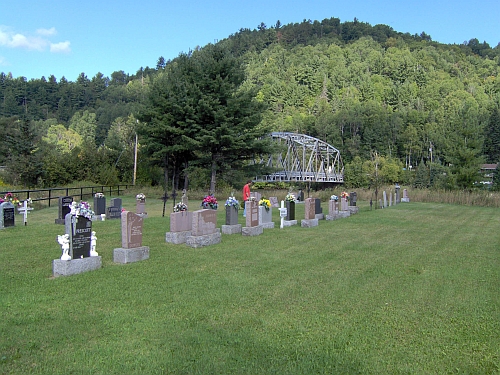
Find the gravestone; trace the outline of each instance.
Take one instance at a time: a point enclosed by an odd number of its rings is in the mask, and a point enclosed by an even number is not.
[[[193,212],[187,211],[178,211],[170,214],[170,232],[166,232],[166,242],[176,244],[185,243],[187,236],[191,236],[192,225],[193,219]]]
[[[383,192],[383,207],[386,208],[387,206],[387,195],[385,189]]]
[[[234,234],[241,233],[241,228],[242,228],[241,224],[238,224],[238,210],[236,207],[232,206],[226,206],[226,216],[225,225],[222,225],[221,229],[223,234]]]
[[[63,197],[59,197],[58,204],[58,217],[59,218],[55,219],[55,224],[65,224],[65,216],[71,212],[71,205],[73,201],[73,197],[71,196],[65,196]]]
[[[137,214],[144,218],[147,218],[147,213],[145,207],[146,200],[145,198],[143,199],[137,199],[136,202],[136,214]]]
[[[277,197],[270,197],[269,199],[271,203],[271,207],[275,208],[279,208],[280,206],[279,207],[279,202]]]
[[[6,228],[7,227],[11,227],[15,226],[15,206],[10,202],[7,201],[0,204],[0,229]]]
[[[262,226],[262,228],[267,229],[271,229],[275,227],[275,223],[272,220],[272,207],[271,207],[266,210],[266,207],[262,206],[259,206],[258,223],[258,225]]]
[[[121,218],[122,206],[122,199],[120,198],[112,198],[110,204],[111,205],[107,208],[107,212],[106,217],[109,219],[117,219]]]
[[[259,206],[257,201],[248,201],[246,202],[245,202],[247,214],[246,217],[246,227],[255,227],[259,225],[259,212],[258,208]]]
[[[297,195],[297,201],[304,202],[304,192],[300,189]]]
[[[350,216],[350,210],[344,211],[339,210],[339,202],[334,200],[329,200],[329,212],[327,216],[326,214],[326,220],[336,220],[341,218],[345,218]]]
[[[315,218],[319,220],[323,220],[324,218],[324,216],[321,205],[321,199],[317,198],[315,198]]]
[[[390,208],[392,205],[392,192],[389,192],[389,202],[388,204]]]
[[[106,197],[104,196],[99,196],[95,195],[94,198],[94,206],[93,206],[96,217],[98,215],[106,214]]]
[[[25,200],[22,206],[18,207],[18,212],[21,214],[23,214],[23,220],[25,227],[27,224],[27,222],[28,212],[33,210],[33,208],[28,206],[28,200]]]
[[[406,202],[406,203],[410,202],[410,200],[408,194],[407,189],[404,189],[403,192],[403,199],[402,197],[401,202]]]
[[[262,198],[262,194],[258,192],[251,192],[250,195],[250,197],[254,197],[257,202],[259,202],[261,199]]]
[[[246,209],[246,226],[242,228],[242,235],[249,236],[254,236],[259,235],[263,233],[263,227],[259,225],[259,206],[257,201],[245,201]]]
[[[220,229],[216,227],[217,223],[217,211],[210,209],[202,209],[193,212],[191,236],[187,236],[186,241],[186,245],[196,248],[207,246],[220,243],[221,239],[221,234]]]
[[[316,199],[314,198],[306,198],[305,201],[305,219],[301,220],[301,227],[311,227],[318,226],[318,220],[315,213]]]
[[[340,201],[341,209],[339,210],[344,211],[348,211],[348,202],[347,198],[341,197],[341,203]]]
[[[299,224],[295,218],[295,207],[296,203],[293,201],[287,201],[285,202],[286,210],[286,216],[284,220],[283,221],[283,227],[287,227]]]
[[[350,200],[350,204],[348,205],[352,206],[356,206],[357,202],[357,193],[355,192],[351,192],[349,196]]]
[[[72,259],[76,259],[90,257],[92,229],[92,221],[83,216],[76,216],[71,214],[67,214],[65,220],[65,229],[67,234],[69,234],[69,245],[70,243],[69,254]]]
[[[395,196],[396,194],[395,200],[395,204],[397,204],[401,203],[400,190],[400,186],[397,184],[396,183],[395,190]]]
[[[113,254],[113,261],[116,263],[130,263],[144,260],[149,258],[149,247],[145,246],[142,246],[143,230],[143,217],[137,214],[126,211],[121,212],[121,224],[122,244],[122,248],[115,248]]]

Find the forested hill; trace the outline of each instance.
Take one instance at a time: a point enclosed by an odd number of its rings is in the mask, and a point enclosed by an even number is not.
[[[447,45],[436,42],[424,32],[418,35],[398,32],[385,25],[373,25],[356,20],[342,23],[336,17],[319,21],[304,20],[300,23],[281,25],[279,21],[268,28],[263,22],[255,30],[242,29],[217,43],[245,61],[247,77],[244,86],[258,87],[257,99],[268,106],[262,123],[270,130],[295,131],[318,137],[340,149],[346,163],[369,160],[374,152],[396,160],[406,167],[433,163],[444,168],[460,165],[472,172],[482,162],[499,162],[500,156],[500,44],[492,49],[487,43],[472,39],[459,45]],[[141,68],[133,75],[118,70],[109,77],[98,74],[90,79],[83,73],[73,82],[52,76],[28,81],[22,77],[15,78],[5,73],[0,74],[0,123],[7,132],[13,135],[22,133],[17,119],[30,120],[23,131],[39,143],[38,150],[64,140],[68,146],[51,158],[65,157],[63,153],[91,144],[97,149],[106,148],[104,159],[114,160],[121,155],[115,166],[118,179],[124,178],[129,168],[123,165],[132,146],[126,136],[133,133],[134,117],[147,97],[149,84],[172,62],[160,57],[155,68]],[[7,164],[17,146],[7,142],[0,146],[0,164]],[[45,184],[55,183],[75,176],[52,176],[48,171],[44,178]],[[474,176],[463,176],[466,186]],[[40,164],[45,160],[42,154]]]

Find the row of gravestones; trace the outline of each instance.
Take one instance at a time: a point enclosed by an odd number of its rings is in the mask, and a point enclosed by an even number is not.
[[[208,209],[204,209],[193,212],[189,211],[174,212],[170,216],[170,231],[166,233],[166,242],[176,244],[184,243],[193,247],[200,247],[220,242],[220,231],[216,226],[216,211]],[[221,227],[223,234],[241,234],[247,236],[254,236],[262,234],[264,228],[274,228],[275,224],[272,220],[272,207],[267,209],[259,205],[257,200],[246,201],[246,210],[245,227],[238,223],[238,211],[234,206],[226,207],[226,224]],[[322,211],[320,199],[309,198],[305,200],[305,217],[301,222],[301,227],[312,227],[318,225],[318,220],[324,218]],[[347,200],[341,200],[342,206],[339,210],[338,203],[330,200],[328,220],[333,220],[348,216],[352,213],[358,213],[358,207],[348,206]],[[282,208],[280,208],[281,227],[299,224],[295,218],[295,202],[286,202],[282,203]]]
[[[111,198],[110,206],[106,207],[106,197],[94,197],[94,210],[95,216],[92,220],[117,219],[121,218],[122,206],[122,198]],[[63,197],[59,197],[59,203],[58,218],[54,220],[56,224],[65,224],[65,218],[68,213],[70,213],[73,200],[73,196],[65,196]],[[145,208],[145,200],[137,200],[136,207],[136,213],[146,219],[147,215]]]

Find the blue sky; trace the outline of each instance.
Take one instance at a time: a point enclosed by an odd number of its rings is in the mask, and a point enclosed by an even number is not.
[[[112,72],[122,70],[126,73],[133,74],[142,67],[155,67],[158,58],[173,59],[180,53],[226,37],[242,28],[254,29],[263,21],[268,27],[280,20],[281,24],[298,23],[305,19],[318,20],[335,17],[343,22],[357,19],[372,25],[385,24],[400,32],[419,33],[425,31],[435,41],[452,44],[460,44],[473,38],[489,43],[492,48],[500,42],[500,0],[452,1],[436,1],[422,0],[413,2],[390,0],[343,1],[333,0],[286,1],[258,0],[250,2],[243,1],[217,0],[207,2],[196,0],[191,1],[149,0],[136,1],[90,0],[79,1],[69,0],[28,0],[20,1],[6,0],[0,10],[0,72],[11,73],[14,78],[23,76],[29,79],[53,76],[58,80],[63,76],[70,81],[75,81],[82,71],[90,79],[99,72],[109,77]]]

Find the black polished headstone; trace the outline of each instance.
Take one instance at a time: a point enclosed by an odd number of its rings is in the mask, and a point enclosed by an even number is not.
[[[73,201],[73,197],[71,196],[65,196],[63,197],[59,197],[59,203],[58,218],[54,220],[56,224],[65,224],[65,216],[71,212],[71,204]]]
[[[70,241],[70,255],[72,259],[76,259],[90,257],[92,226],[92,221],[83,216],[76,216],[68,214],[65,219],[66,231],[69,235]]]
[[[321,204],[321,200],[319,198],[315,198],[315,214],[319,214],[323,213],[322,210]]]
[[[94,196],[94,211],[96,215],[106,214],[106,197],[98,197]]]

